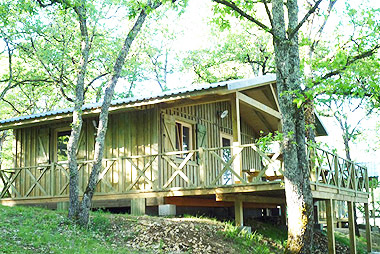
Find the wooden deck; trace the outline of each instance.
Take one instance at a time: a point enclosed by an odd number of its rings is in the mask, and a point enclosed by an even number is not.
[[[128,206],[129,200],[137,198],[149,198],[152,205],[158,204],[156,199],[166,197],[196,197],[202,196],[219,201],[232,202],[231,194],[239,194],[241,198],[250,203],[280,204],[285,203],[285,198],[283,176],[284,170],[281,153],[277,152],[264,152],[255,144],[248,144],[231,147],[205,148],[188,151],[179,151],[150,155],[129,156],[109,159],[105,159],[100,174],[97,192],[94,198],[94,203],[104,206]],[[6,169],[0,170],[1,203],[5,205],[32,204],[51,204],[68,201],[68,188],[69,174],[66,162],[61,162],[29,167]],[[316,200],[331,199],[363,203],[368,203],[369,191],[367,169],[319,148],[309,148],[308,152],[311,177],[311,185],[313,196]],[[89,175],[93,161],[79,161],[79,171],[87,171],[85,175]],[[255,153],[260,155],[260,163],[255,165],[249,161],[250,155]],[[88,179],[80,179],[80,188],[82,194]],[[223,155],[223,151],[230,151],[229,160]]]

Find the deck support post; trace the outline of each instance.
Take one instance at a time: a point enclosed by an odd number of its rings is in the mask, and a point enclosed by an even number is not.
[[[144,215],[145,213],[146,203],[146,199],[144,198],[139,198],[137,199],[132,199],[131,202],[131,215]]]
[[[367,251],[368,253],[372,252],[372,247],[371,230],[370,220],[369,209],[369,205],[368,203],[364,203],[365,216],[366,232]]]
[[[287,205],[283,204],[280,206],[281,218],[281,224],[285,226],[287,225],[287,217],[286,210],[286,206]]]
[[[354,213],[354,203],[350,201],[347,201],[348,208],[348,212],[349,230],[350,248],[350,254],[356,254],[356,245],[355,232]]]
[[[333,200],[331,199],[327,199],[326,201],[325,199],[326,207],[326,215],[327,225],[328,245],[328,253],[331,254],[335,254],[336,252],[335,244],[334,227],[334,217],[333,204]]]
[[[235,215],[235,225],[238,227],[243,227],[243,203],[241,199],[238,199],[234,201]]]
[[[241,143],[241,136],[240,115],[240,108],[238,96],[235,93],[234,96],[231,100],[231,111],[233,135],[233,144],[232,155],[236,156],[233,162],[233,169],[238,175],[242,176],[241,157],[239,151],[239,147]],[[240,182],[233,174],[233,183],[240,183]]]

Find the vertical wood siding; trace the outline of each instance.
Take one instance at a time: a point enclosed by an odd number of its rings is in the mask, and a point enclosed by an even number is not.
[[[229,102],[219,102],[207,104],[172,108],[160,110],[158,107],[114,114],[109,116],[109,125],[105,141],[104,161],[103,168],[108,170],[96,190],[101,193],[124,192],[130,189],[151,189],[161,187],[165,184],[175,171],[163,158],[157,158],[151,163],[152,157],[121,159],[111,160],[117,158],[141,155],[148,155],[175,150],[175,139],[169,144],[167,131],[174,132],[176,120],[190,123],[193,127],[193,149],[199,148],[197,143],[197,125],[202,125],[205,130],[205,142],[202,146],[210,148],[221,146],[221,132],[232,136],[231,106]],[[15,184],[21,195],[25,195],[45,168],[43,166],[55,161],[56,143],[56,129],[69,128],[71,122],[63,122],[57,124],[26,128],[15,130],[16,150],[15,167],[25,167],[42,166],[23,170],[16,180]],[[45,173],[38,182],[44,191],[58,195],[68,195],[68,176],[67,163],[57,167],[53,174]],[[84,120],[77,156],[80,161],[88,161],[94,158],[94,148],[97,118],[88,118]],[[210,184],[217,176],[223,168],[222,163],[208,153],[206,161],[207,182],[204,184]],[[258,154],[252,150],[246,148],[242,154],[242,169],[261,168],[261,163]],[[199,168],[196,154],[182,170],[194,185],[199,186],[200,182]],[[241,126],[242,144],[253,143],[255,133],[253,129],[242,121]],[[92,165],[87,163],[79,166],[80,184],[81,191],[85,189]],[[178,175],[167,187],[189,187],[188,183]],[[131,187],[139,174],[137,168],[141,170],[147,165],[151,165],[145,170],[145,176],[156,186],[152,186],[142,177]],[[47,196],[38,186],[27,196]],[[225,110],[229,110],[229,115],[222,120],[219,115]],[[183,158],[173,156],[172,160],[179,164]],[[168,122],[169,118],[172,126],[165,126]],[[216,184],[221,184],[220,179]]]

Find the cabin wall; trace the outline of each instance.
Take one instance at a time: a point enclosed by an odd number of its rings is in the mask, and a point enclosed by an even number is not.
[[[158,109],[140,110],[109,115],[109,121],[105,144],[103,169],[107,169],[102,180],[96,190],[103,193],[122,192],[136,177],[137,173],[133,164],[140,168],[147,162],[148,158],[131,159],[114,159],[134,155],[146,155],[158,153]],[[15,185],[21,196],[48,196],[51,192],[55,195],[68,195],[68,179],[69,175],[67,162],[59,162],[55,167],[53,173],[47,165],[57,161],[56,150],[57,131],[69,129],[70,122],[63,122],[52,125],[46,125],[15,130],[15,167],[28,167],[21,170],[15,181]],[[86,118],[83,123],[77,154],[79,163],[80,184],[80,190],[85,190],[92,164],[88,162],[94,159],[95,131],[94,125],[98,123],[96,118]],[[157,162],[154,162],[146,171],[147,176],[154,181],[158,174]],[[134,188],[146,188],[146,182],[136,184]],[[39,177],[43,173],[37,184],[29,194],[28,191]]]
[[[157,107],[114,114],[110,114],[105,144],[103,168],[101,173],[102,179],[98,185],[96,191],[102,193],[118,193],[133,190],[178,187],[189,187],[188,183],[178,174],[171,183],[169,180],[177,170],[166,160],[160,157],[142,157],[140,156],[175,151],[175,140],[173,136],[176,121],[190,124],[193,129],[192,133],[193,149],[198,149],[199,147],[214,148],[221,147],[222,136],[232,138],[232,129],[231,106],[229,101],[198,105],[161,109]],[[69,130],[70,121],[46,125],[15,130],[16,142],[15,167],[29,167],[21,170],[16,179],[15,183],[22,197],[67,195],[69,174],[67,162],[59,162],[55,164],[53,169],[48,165],[52,162],[57,162],[57,132]],[[83,124],[77,154],[79,165],[79,187],[82,192],[86,187],[94,156],[94,149],[97,120],[96,118],[85,118]],[[215,155],[207,151],[205,157],[206,185],[217,185],[224,184],[220,174],[224,167],[219,156],[223,158],[223,150],[217,150]],[[200,186],[200,167],[199,154],[195,154],[182,170],[194,186]],[[241,154],[243,171],[253,169],[260,170],[262,166],[260,157],[253,149],[246,147]],[[254,143],[255,131],[242,120],[241,125],[241,138],[242,144]],[[178,166],[184,158],[176,155],[170,157]],[[229,113],[223,120],[219,114],[227,109]],[[143,170],[147,164],[144,177],[139,176],[139,170]],[[204,135],[200,140],[200,134]]]
[[[193,127],[193,145],[192,149],[197,149],[201,146],[208,148],[212,148],[221,147],[222,136],[230,136],[232,139],[232,130],[231,105],[229,101],[181,107],[175,107],[161,110],[161,151],[166,152],[175,150],[174,145],[175,133],[175,121],[190,123]],[[223,168],[222,164],[218,158],[210,153],[206,153],[206,164],[208,184],[212,183],[216,179]],[[261,169],[261,161],[259,156],[255,151],[250,148],[245,148],[242,152],[242,170],[248,170],[252,168]],[[199,166],[196,156],[185,166],[183,171],[193,184],[199,186],[200,183]],[[254,130],[246,123],[242,120],[241,125],[241,140],[242,144],[249,144],[254,142],[255,136]],[[175,171],[168,162],[163,161],[162,166],[162,171],[161,186],[164,186]],[[190,187],[179,175],[175,179],[168,187]],[[205,128],[206,142],[200,146],[197,135],[202,134],[198,132],[198,126]],[[228,116],[222,119],[219,114],[225,110],[228,110]],[[215,184],[218,185],[222,183],[220,178]],[[172,160],[181,162],[173,156]],[[222,157],[222,150],[217,151]]]

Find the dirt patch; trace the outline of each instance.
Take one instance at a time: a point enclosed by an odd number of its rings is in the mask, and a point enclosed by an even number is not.
[[[161,218],[157,217],[141,216],[136,221],[121,217],[114,218],[110,226],[118,232],[113,240],[117,244],[123,245],[134,250],[150,250],[155,253],[220,253],[222,249],[224,253],[238,253],[231,242],[220,233],[225,229],[222,223],[212,220],[207,220],[203,219],[198,221],[196,218]]]

